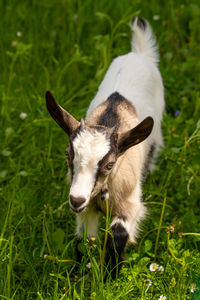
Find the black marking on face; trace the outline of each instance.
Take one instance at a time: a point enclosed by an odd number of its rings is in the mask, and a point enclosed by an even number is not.
[[[73,145],[71,141],[70,139],[68,147],[66,149],[67,162],[69,167],[71,171],[71,175],[73,176],[74,167],[73,166],[74,152]]]
[[[97,179],[99,175],[106,175],[106,173],[110,171],[112,168],[106,170],[105,168],[108,163],[115,163],[117,154],[117,142],[115,134],[112,134],[110,138],[110,149],[106,155],[98,162],[98,169],[97,173],[96,178]]]
[[[74,155],[73,140],[77,137],[81,130],[81,124],[77,129],[73,131],[70,137],[69,145],[66,150],[68,164],[71,170],[72,176],[73,178],[74,172],[74,167],[73,165]]]
[[[98,180],[100,176],[104,176],[108,175],[111,170],[112,169],[108,170],[102,168],[105,166],[106,166],[106,164],[110,162],[114,162],[115,164],[117,153],[117,134],[114,132],[110,137],[110,149],[106,155],[98,162],[98,168],[96,172],[96,174],[94,186],[92,191],[93,193],[93,189],[94,190]]]
[[[127,231],[124,227],[120,222],[118,222],[111,227],[112,231],[112,235],[108,234],[107,246],[106,263],[108,266],[111,273],[112,278],[115,278],[117,273],[119,273],[120,270],[122,266],[123,258],[123,253],[129,237],[129,235]]]

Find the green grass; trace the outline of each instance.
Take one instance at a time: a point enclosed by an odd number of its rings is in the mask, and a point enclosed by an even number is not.
[[[199,234],[200,214],[200,173],[199,169],[200,155],[200,71],[200,29],[199,25],[200,13],[199,0],[141,1],[126,0],[122,1],[89,0],[81,1],[50,0],[6,1],[1,0],[0,5],[0,113],[1,160],[0,179],[1,184],[0,191],[0,298],[7,299],[157,299],[163,294],[169,299],[200,299],[200,238]],[[85,260],[80,267],[79,277],[74,277],[73,270],[75,257],[74,242],[75,220],[68,207],[68,186],[65,181],[66,168],[65,159],[65,150],[68,139],[48,115],[45,105],[44,96],[46,90],[51,90],[62,105],[78,119],[84,116],[87,108],[113,57],[129,52],[131,34],[128,24],[133,15],[139,15],[148,19],[152,25],[158,41],[161,55],[160,69],[164,80],[166,99],[166,112],[163,123],[165,146],[158,162],[157,169],[149,178],[143,189],[144,199],[149,211],[149,216],[145,222],[137,245],[130,247],[127,252],[127,260],[118,279],[103,283],[98,265],[103,246],[105,218],[101,219],[100,240],[82,243],[81,248],[85,255]],[[164,272],[150,272],[149,265],[154,261],[163,266]],[[193,282],[196,286],[196,293],[191,293],[189,287]],[[18,115],[22,112],[27,113],[27,118],[21,120]],[[89,260],[93,263],[92,268],[87,270],[86,265]],[[173,117],[176,110],[180,110],[179,117]],[[148,287],[146,279],[152,280],[152,286]],[[21,38],[17,36],[16,32],[22,32]],[[161,17],[157,20],[153,20],[156,15]]]

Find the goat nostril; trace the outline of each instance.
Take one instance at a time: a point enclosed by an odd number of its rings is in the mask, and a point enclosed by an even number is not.
[[[70,199],[71,205],[75,208],[77,208],[81,206],[86,200],[85,198],[81,197],[75,197],[71,195],[70,194]]]

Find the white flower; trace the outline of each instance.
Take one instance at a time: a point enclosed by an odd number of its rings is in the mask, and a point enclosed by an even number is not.
[[[148,287],[152,286],[153,283],[152,282],[150,279],[146,279],[145,282],[147,286]]]
[[[92,263],[90,262],[85,266],[89,269],[92,267]]]
[[[23,121],[27,116],[27,114],[23,112],[21,112],[19,116]]]
[[[2,155],[7,157],[10,156],[11,152],[5,149],[1,152],[2,154]]]
[[[158,270],[159,266],[158,264],[154,263],[153,263],[149,266],[149,270],[153,272],[157,270]]]
[[[158,271],[160,271],[162,274],[164,271],[164,267],[160,265],[159,264]]]
[[[194,293],[194,292],[196,289],[195,284],[191,284],[189,288],[190,288],[190,292],[193,293]]]
[[[161,295],[158,300],[166,300],[167,299],[166,296],[162,295]]]
[[[154,18],[152,19],[156,21],[160,19],[160,15],[155,15],[152,17]]]
[[[20,36],[21,38],[22,34],[21,32],[17,32],[16,34],[19,38]]]

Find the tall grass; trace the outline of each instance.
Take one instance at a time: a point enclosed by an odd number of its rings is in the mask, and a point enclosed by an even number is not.
[[[7,1],[1,0],[0,5],[0,102],[0,136],[1,140],[0,147],[1,164],[0,175],[0,299],[157,299],[163,294],[169,299],[200,299],[200,247],[199,230],[200,218],[199,191],[200,177],[199,166],[200,156],[199,151],[200,141],[199,128],[200,96],[199,92],[200,80],[200,31],[199,27],[200,5],[198,0],[142,1],[87,0],[83,1],[51,0]],[[68,140],[63,133],[49,117],[44,102],[45,90],[51,90],[61,104],[78,119],[84,116],[89,103],[94,95],[112,59],[129,51],[131,34],[128,23],[136,15],[144,16],[151,23],[158,41],[161,57],[160,69],[164,80],[166,99],[166,112],[163,123],[165,146],[157,164],[157,170],[150,176],[143,189],[143,197],[150,214],[145,222],[137,245],[130,247],[127,252],[127,260],[117,280],[113,281],[109,278],[103,283],[100,261],[104,252],[103,244],[106,225],[109,221],[103,217],[100,226],[99,239],[94,241],[85,239],[79,248],[84,254],[84,260],[78,268],[79,272],[75,274],[74,217],[70,212],[68,205],[68,186],[65,181],[66,168],[65,157],[65,150]],[[150,272],[149,265],[154,262],[164,267],[164,271]],[[19,116],[23,111],[28,116],[22,120]],[[195,292],[191,292],[191,284],[195,284]],[[90,260],[92,267],[86,268]]]

